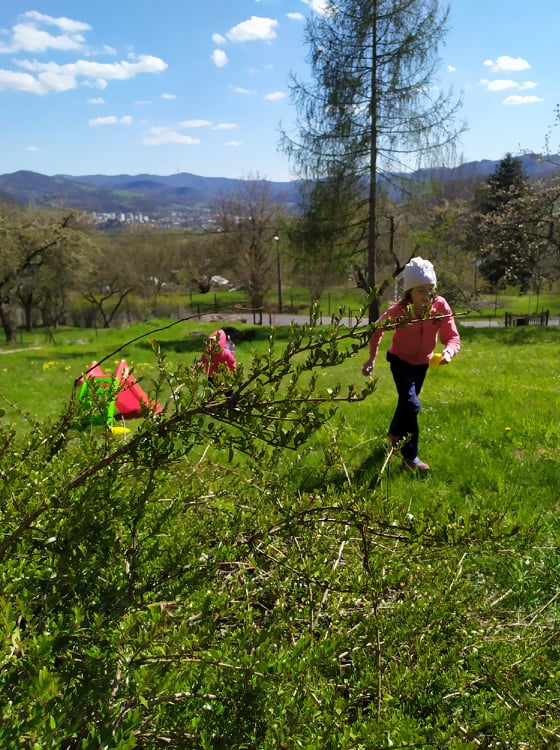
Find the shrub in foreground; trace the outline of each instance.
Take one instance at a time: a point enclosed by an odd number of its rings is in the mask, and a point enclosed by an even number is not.
[[[279,355],[272,339],[268,353],[210,386],[188,368],[170,368],[160,355],[160,388],[172,394],[162,415],[147,415],[140,429],[125,441],[102,429],[75,431],[75,405],[71,403],[55,424],[38,424],[29,437],[19,441],[7,428],[1,435],[2,514],[0,615],[3,629],[0,743],[4,748],[264,748],[299,747],[322,749],[389,747],[545,747],[556,738],[554,631],[526,627],[529,606],[540,624],[540,598],[524,605],[517,565],[524,555],[534,555],[531,532],[507,527],[502,517],[478,509],[465,518],[448,510],[411,517],[404,501],[388,502],[369,487],[337,484],[326,466],[318,465],[315,489],[299,490],[283,471],[282,451],[300,447],[333,416],[337,401],[355,402],[371,396],[375,382],[360,391],[321,393],[314,375],[316,368],[339,364],[361,347],[371,331],[334,326],[325,329],[299,328]],[[559,567],[555,553],[539,550],[540,575],[550,577]],[[517,592],[515,618],[506,599]]]

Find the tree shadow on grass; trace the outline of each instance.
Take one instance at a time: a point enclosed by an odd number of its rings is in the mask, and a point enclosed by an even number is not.
[[[357,467],[346,467],[346,470],[338,466],[309,468],[297,479],[297,489],[303,492],[312,492],[324,489],[328,486],[332,488],[348,488],[350,484],[360,489],[374,489],[377,485],[380,471],[387,456],[387,445],[379,444],[372,451]]]
[[[203,353],[209,332],[193,330],[177,338],[160,341],[155,337],[161,352],[172,352],[181,354],[196,353]],[[270,326],[255,326],[244,328],[228,325],[221,325],[217,324],[215,329],[222,328],[231,339],[235,345],[242,344],[248,342],[267,341],[270,337]],[[290,326],[280,326],[275,329],[275,341],[288,341],[290,336]],[[151,349],[151,341],[147,339],[137,344],[140,349]]]
[[[384,463],[387,456],[388,446],[381,444],[374,448],[371,452],[354,471],[354,477],[357,484],[361,487],[368,489],[373,489],[377,486],[379,477]]]

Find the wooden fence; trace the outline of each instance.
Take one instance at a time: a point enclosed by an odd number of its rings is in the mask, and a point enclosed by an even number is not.
[[[549,309],[540,313],[521,315],[523,314],[516,314],[508,312],[505,312],[505,327],[531,325],[532,326],[544,326],[548,325],[549,319]]]

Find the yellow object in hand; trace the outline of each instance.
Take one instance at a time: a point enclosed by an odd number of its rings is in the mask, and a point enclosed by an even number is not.
[[[444,356],[440,353],[434,353],[430,359],[429,361],[429,365],[431,368],[435,368],[439,367]]]

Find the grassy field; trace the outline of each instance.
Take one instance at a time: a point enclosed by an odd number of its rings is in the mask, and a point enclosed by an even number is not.
[[[422,397],[421,430],[421,455],[434,469],[429,482],[415,489],[415,502],[429,503],[453,496],[456,502],[469,504],[484,496],[484,502],[500,504],[505,492],[513,506],[523,505],[528,513],[556,504],[560,433],[558,394],[560,375],[559,328],[472,328],[459,324],[463,349],[450,366],[428,373]],[[169,362],[193,364],[203,349],[205,336],[215,327],[215,323],[155,321],[125,329],[90,331],[68,330],[56,332],[56,344],[50,343],[38,333],[18,351],[0,354],[0,392],[4,398],[5,421],[23,432],[30,427],[15,406],[35,420],[55,419],[72,395],[74,381],[94,361],[104,360],[103,369],[113,373],[120,359],[125,358],[146,391],[152,394],[158,365],[150,344],[157,342]],[[330,460],[340,473],[351,472],[354,481],[369,481],[382,462],[385,449],[385,435],[395,403],[394,386],[384,356],[391,334],[385,334],[376,365],[377,390],[365,403],[341,405],[337,419],[326,427],[299,456],[286,455],[292,477],[307,476],[319,449],[339,453]],[[236,324],[240,334],[235,352],[240,365],[248,366],[254,353],[266,351],[269,329]],[[360,369],[365,350],[341,367],[320,371],[319,382],[326,390],[338,382],[346,386],[363,382]],[[410,478],[396,470],[389,480],[405,487]],[[280,327],[276,332],[279,349],[290,329]],[[538,497],[538,504],[525,500]]]

